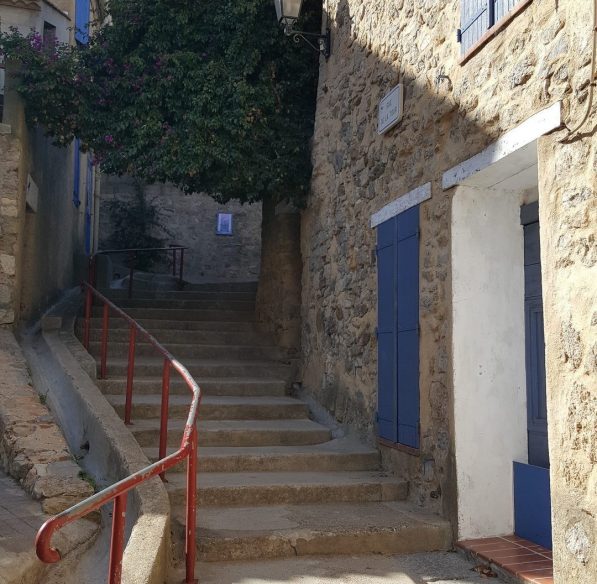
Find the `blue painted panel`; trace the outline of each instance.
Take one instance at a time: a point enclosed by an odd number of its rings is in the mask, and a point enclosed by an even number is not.
[[[397,245],[397,278],[398,282],[397,299],[398,316],[397,320],[398,324],[398,331],[417,330],[419,322],[419,239],[417,234],[406,239],[399,241]]]
[[[74,206],[78,208],[80,205],[80,165],[81,156],[80,147],[80,140],[75,138],[74,145],[74,155],[73,190],[73,202]]]
[[[550,549],[552,548],[551,510],[549,470],[545,468],[514,462],[514,496],[515,518],[515,534]]]
[[[75,37],[76,41],[84,45],[88,44],[89,40],[90,3],[90,0],[76,0],[75,11]]]
[[[378,271],[378,430],[380,437],[395,442],[397,437],[396,376],[396,337],[395,270],[395,223],[393,219],[379,226],[378,231],[377,265]]]
[[[398,332],[398,442],[413,448],[419,447],[419,339],[418,330]]]
[[[418,234],[419,230],[419,206],[415,206],[403,212],[396,217],[396,221],[397,237],[398,241],[405,239]]]
[[[87,255],[91,255],[92,245],[92,236],[93,232],[92,227],[92,218],[93,204],[94,184],[93,165],[91,161],[91,156],[87,156],[86,190],[85,224],[85,251]]]

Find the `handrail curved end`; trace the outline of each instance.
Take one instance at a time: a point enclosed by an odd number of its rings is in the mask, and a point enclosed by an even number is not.
[[[45,522],[38,532],[36,538],[36,555],[42,562],[49,563],[58,563],[61,559],[61,553],[55,548],[51,547],[51,540],[55,527],[55,518],[51,518]]]

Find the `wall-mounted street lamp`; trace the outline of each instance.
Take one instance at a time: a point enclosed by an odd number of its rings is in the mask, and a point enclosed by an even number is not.
[[[278,22],[284,29],[284,33],[292,38],[297,43],[302,39],[314,49],[324,55],[326,59],[330,56],[331,48],[331,32],[328,27],[325,34],[308,33],[303,31],[298,31],[294,29],[301,12],[303,0],[274,0],[277,14]],[[318,45],[313,44],[310,39],[314,39]]]

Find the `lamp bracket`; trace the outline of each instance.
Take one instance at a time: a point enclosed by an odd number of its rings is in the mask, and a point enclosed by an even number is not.
[[[310,47],[319,52],[327,59],[328,59],[331,53],[331,31],[329,27],[324,34],[310,33],[294,29],[294,21],[287,20],[284,24],[284,34],[291,37],[295,43],[299,43],[301,39],[306,42]],[[312,43],[310,39],[314,39],[316,43]]]

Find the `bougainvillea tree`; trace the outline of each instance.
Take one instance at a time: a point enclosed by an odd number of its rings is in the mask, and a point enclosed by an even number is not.
[[[6,59],[19,61],[18,88],[25,101],[28,120],[43,126],[59,145],[69,144],[75,136],[95,155],[105,173],[130,175],[145,182],[171,182],[187,192],[208,192],[222,200],[252,201],[281,195],[300,201],[307,192],[310,173],[309,141],[313,131],[318,53],[290,42],[276,26],[273,0],[110,0],[108,24],[97,27],[87,47],[60,45],[45,47],[36,33],[23,37],[15,31],[0,36],[0,48]],[[307,25],[316,30],[319,16],[316,10],[307,10]]]

